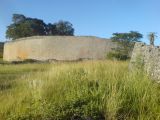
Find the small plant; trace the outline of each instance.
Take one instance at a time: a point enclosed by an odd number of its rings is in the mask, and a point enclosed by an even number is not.
[[[150,32],[148,35],[150,43],[150,45],[154,46],[155,39],[157,36],[155,32]]]

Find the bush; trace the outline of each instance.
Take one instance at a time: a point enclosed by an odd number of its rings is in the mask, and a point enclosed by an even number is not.
[[[109,52],[106,57],[107,59],[116,60],[125,60],[129,59],[128,55],[118,52]]]
[[[3,53],[0,53],[0,59],[3,58]]]

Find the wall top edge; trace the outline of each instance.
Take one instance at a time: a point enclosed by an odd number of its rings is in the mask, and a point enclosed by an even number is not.
[[[7,41],[4,43],[11,43],[19,41],[29,40],[36,39],[50,38],[85,38],[83,39],[88,38],[96,39],[103,40],[109,40],[111,39],[102,38],[94,36],[30,36],[32,37],[27,37],[21,38],[11,41]]]

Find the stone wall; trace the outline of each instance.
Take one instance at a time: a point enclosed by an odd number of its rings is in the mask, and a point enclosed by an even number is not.
[[[129,62],[131,62],[130,66],[133,70],[134,67],[138,68],[136,67],[141,67],[143,66],[145,71],[155,80],[160,80],[160,47],[158,46],[153,46],[147,45],[144,43],[136,43],[132,53],[131,61]]]
[[[27,59],[33,59],[42,61],[51,60],[70,60],[89,59],[104,59],[107,53],[107,52],[111,51],[111,49],[116,47],[115,43],[112,43],[111,40],[104,39],[95,37],[83,37],[65,36],[36,36],[32,37],[24,38],[9,42],[6,42],[4,46],[4,52],[3,57],[5,61],[21,61]]]

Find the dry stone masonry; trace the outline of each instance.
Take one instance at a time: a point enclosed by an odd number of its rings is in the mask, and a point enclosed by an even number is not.
[[[110,40],[94,37],[84,37],[64,36],[33,36],[35,37],[30,37],[24,38],[9,42],[6,42],[4,46],[4,50],[3,59],[6,61],[22,61],[27,59],[31,59],[43,61],[50,60],[62,60],[67,61],[85,59],[104,59],[106,56],[106,54],[116,47],[115,43],[114,43]]]
[[[136,43],[132,53],[131,61],[129,62],[131,62],[130,66],[133,70],[134,67],[141,67],[143,66],[145,71],[155,80],[160,80],[160,48],[159,46],[147,45],[144,43]]]

